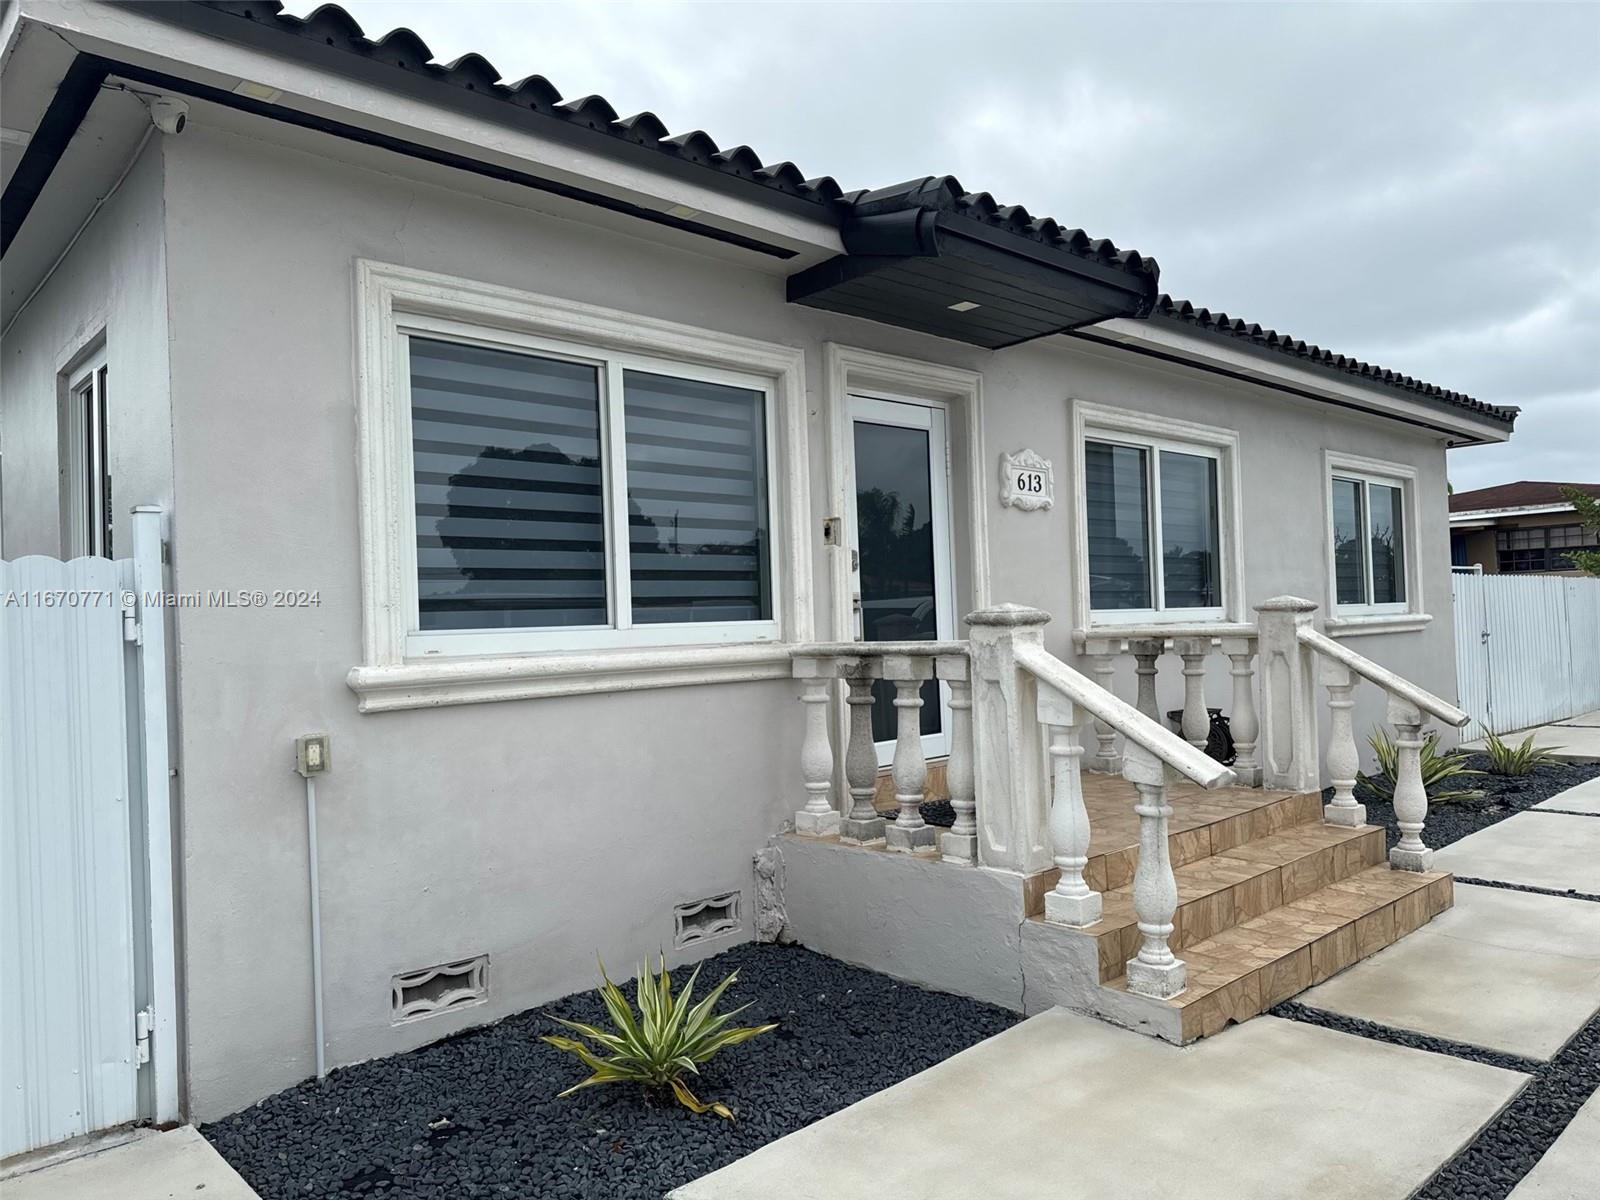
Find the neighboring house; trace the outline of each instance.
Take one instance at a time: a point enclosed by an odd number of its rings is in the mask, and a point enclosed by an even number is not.
[[[131,507],[167,512],[168,587],[173,593],[245,588],[288,597],[260,608],[195,603],[168,612],[185,1113],[200,1120],[236,1109],[312,1073],[307,841],[294,739],[331,734],[332,770],[319,784],[322,947],[329,1062],[386,1055],[594,984],[596,954],[621,971],[678,939],[699,955],[753,934],[761,889],[751,859],[803,803],[819,831],[838,827],[824,738],[805,737],[792,654],[815,642],[967,638],[965,614],[1004,602],[1038,607],[1044,649],[1131,699],[1137,659],[1141,712],[1186,708],[1184,738],[1204,743],[1207,699],[1240,718],[1254,696],[1255,608],[1285,593],[1318,610],[1274,610],[1291,632],[1263,669],[1261,777],[1313,794],[1320,774],[1307,670],[1293,628],[1314,628],[1443,698],[1455,693],[1447,550],[1446,447],[1505,441],[1516,413],[1161,295],[1155,261],[938,177],[853,192],[701,134],[671,135],[650,113],[622,119],[599,96],[566,102],[541,77],[506,86],[477,54],[436,66],[415,34],[371,40],[333,5],[301,21],[268,2],[172,4],[8,3],[3,18],[4,195],[3,433],[5,554],[125,556]],[[981,690],[994,679],[976,666],[979,834],[947,851],[971,878],[1044,879],[1036,795],[1014,841],[990,829],[1010,770],[1019,781],[1045,759],[994,739],[998,711],[1033,719],[1030,684],[1002,704]],[[879,764],[958,749],[967,710],[909,654],[899,710],[880,681],[872,719]],[[1343,747],[1386,720],[1378,687],[1359,687],[1328,729]],[[805,683],[812,731],[843,733],[843,707],[828,688]],[[426,972],[480,1002],[423,1021],[404,1019],[447,990]],[[1122,725],[1097,730],[1106,767]],[[1139,723],[1162,763],[1181,758]]]
[[[1450,495],[1449,505],[1451,560],[1453,567],[1476,567],[1485,573],[1580,574],[1568,555],[1577,550],[1600,550],[1600,533],[1579,522],[1573,505],[1561,491],[1569,487],[1600,498],[1600,484],[1520,481]]]

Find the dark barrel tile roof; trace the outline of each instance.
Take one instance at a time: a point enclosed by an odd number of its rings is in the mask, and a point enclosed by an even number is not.
[[[1162,294],[1157,301],[1153,318],[1212,334],[1228,337],[1314,365],[1354,376],[1364,382],[1384,385],[1444,403],[1508,425],[1513,422],[1519,410],[1513,407],[1491,405],[1467,395],[1335,352],[1254,323],[1250,323]]]
[[[531,124],[554,120],[574,129],[632,144],[751,185],[754,197],[806,202],[840,224],[848,218],[917,207],[957,216],[1134,275],[1154,293],[1160,270],[1155,259],[1034,214],[1019,205],[1003,205],[986,192],[970,192],[952,175],[931,176],[886,188],[846,192],[832,176],[807,176],[791,162],[764,163],[747,145],[723,149],[703,130],[674,134],[650,111],[621,117],[603,97],[592,95],[566,101],[544,76],[532,75],[508,83],[483,55],[471,52],[447,63],[435,63],[431,49],[414,31],[403,27],[369,39],[353,16],[336,4],[324,4],[303,18],[283,12],[279,0],[192,0],[199,6],[283,31],[312,42],[502,101],[526,114]],[[1217,313],[1161,294],[1149,319],[1174,323],[1212,335],[1240,340],[1315,367],[1408,393],[1510,426],[1518,410],[1497,406]]]

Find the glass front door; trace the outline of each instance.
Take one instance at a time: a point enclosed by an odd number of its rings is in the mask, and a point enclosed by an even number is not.
[[[864,641],[917,641],[954,638],[945,411],[935,406],[855,395],[851,399],[854,460],[857,634]],[[921,729],[925,756],[936,757],[948,754],[947,721],[942,685],[931,679],[922,689]],[[875,686],[873,728],[881,765],[891,761],[897,726],[893,683],[879,681]]]

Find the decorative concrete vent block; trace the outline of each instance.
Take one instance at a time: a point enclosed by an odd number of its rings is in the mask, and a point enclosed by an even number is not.
[[[675,927],[674,946],[681,947],[739,931],[742,927],[739,911],[740,892],[731,892],[676,906],[674,910]]]
[[[397,1024],[483,1003],[487,998],[486,970],[488,963],[487,954],[472,958],[395,975],[392,980],[392,1022]]]

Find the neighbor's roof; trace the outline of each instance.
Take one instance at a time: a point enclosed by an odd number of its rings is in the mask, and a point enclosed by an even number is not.
[[[1510,427],[1518,410],[1498,406],[1193,305],[1155,294],[1160,271],[1155,259],[1030,212],[1021,206],[1000,204],[987,192],[969,192],[953,175],[933,176],[888,189],[845,191],[832,176],[808,177],[790,161],[767,164],[746,145],[723,150],[700,129],[675,135],[650,111],[622,118],[602,96],[591,95],[567,101],[548,80],[536,74],[503,84],[499,71],[482,55],[471,52],[446,64],[434,63],[432,51],[414,31],[400,27],[376,39],[368,38],[354,18],[336,4],[324,4],[302,19],[283,12],[277,0],[195,0],[196,5],[303,38],[308,56],[324,63],[328,47],[404,75],[499,99],[533,128],[553,122],[611,140],[635,155],[640,147],[655,152],[681,172],[685,164],[713,174],[753,199],[789,209],[813,207],[841,225],[865,213],[916,208],[970,221],[1137,278],[1148,299],[1134,316],[1183,326],[1202,335],[1236,340],[1295,359],[1300,365],[1406,393]]]
[[[1455,494],[1450,497],[1449,510],[1453,513],[1472,512],[1564,504],[1565,500],[1560,489],[1573,488],[1600,499],[1600,483],[1566,483],[1546,481],[1519,481]]]

